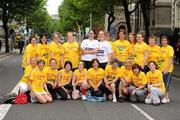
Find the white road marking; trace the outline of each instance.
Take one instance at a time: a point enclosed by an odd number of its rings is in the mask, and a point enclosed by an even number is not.
[[[134,104],[130,104],[138,111],[149,120],[156,120],[153,118],[140,108]]]
[[[4,120],[3,119],[12,105],[13,104],[1,104],[0,107],[0,120]],[[11,92],[12,93],[16,93],[17,95],[19,88],[19,83],[18,83]]]

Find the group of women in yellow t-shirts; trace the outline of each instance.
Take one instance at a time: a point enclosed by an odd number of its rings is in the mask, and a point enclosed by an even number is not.
[[[51,43],[47,44],[47,39],[45,35],[40,36],[40,42],[37,46],[37,37],[30,37],[29,43],[25,49],[22,62],[22,66],[24,70],[24,74],[20,83],[19,84],[20,92],[24,93],[30,90],[31,100],[33,102],[47,103],[57,99],[65,100],[70,99],[77,99],[82,98],[82,100],[86,100],[87,92],[89,96],[104,97],[115,102],[122,102],[128,98],[131,102],[144,102],[150,104],[158,105],[161,103],[167,103],[170,101],[169,96],[169,86],[173,69],[173,60],[174,52],[172,47],[168,43],[168,39],[165,35],[161,37],[161,41],[162,47],[157,45],[155,36],[150,36],[148,40],[148,46],[144,41],[143,33],[137,33],[136,36],[131,32],[128,36],[128,40],[125,39],[125,32],[118,32],[119,39],[114,42],[110,41],[110,34],[106,33],[106,34],[101,30],[98,35],[99,40],[95,40],[95,33],[92,29],[89,34],[89,38],[84,40],[80,43],[76,42],[72,32],[67,32],[67,41],[63,45],[61,42],[61,36],[58,32],[53,33]]]

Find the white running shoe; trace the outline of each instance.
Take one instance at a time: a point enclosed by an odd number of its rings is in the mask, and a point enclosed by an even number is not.
[[[170,101],[170,99],[168,98],[166,98],[166,103],[169,103]]]
[[[67,99],[70,100],[71,98],[70,94],[67,94]]]
[[[165,104],[167,103],[167,99],[164,97],[161,102]]]
[[[86,96],[84,95],[82,95],[81,98],[83,101],[86,101]]]
[[[117,100],[115,96],[112,101],[113,102],[117,102]]]

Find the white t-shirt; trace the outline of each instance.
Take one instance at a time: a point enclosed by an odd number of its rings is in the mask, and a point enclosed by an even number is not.
[[[82,41],[81,45],[81,49],[84,50],[93,50],[99,48],[99,42],[96,40],[92,40],[86,39]],[[84,54],[86,55],[81,55],[81,60],[87,61],[91,61],[92,59],[96,58],[96,54]]]
[[[104,63],[108,62],[108,54],[112,53],[113,51],[111,45],[108,41],[100,41],[99,43],[99,47],[100,47],[97,54],[97,59],[98,59],[100,63]]]

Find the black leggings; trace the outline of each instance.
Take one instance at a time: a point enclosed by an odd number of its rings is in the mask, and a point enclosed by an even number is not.
[[[90,86],[89,90],[92,96],[101,97],[103,97],[103,95],[106,91],[106,88],[104,83],[101,83],[99,87],[98,86],[98,91],[93,91],[95,90],[91,87]]]
[[[64,89],[61,87],[57,88],[56,87],[56,92],[60,95],[62,100],[67,100],[68,98],[68,96]],[[70,91],[74,90],[73,89],[73,86],[70,84],[68,84],[64,86],[64,88]]]
[[[85,66],[84,66],[87,70],[92,67],[91,62],[92,61],[83,61]]]
[[[47,83],[47,87],[49,92],[51,95],[53,99],[53,100],[57,99],[56,90],[52,88],[54,87],[49,83]]]

